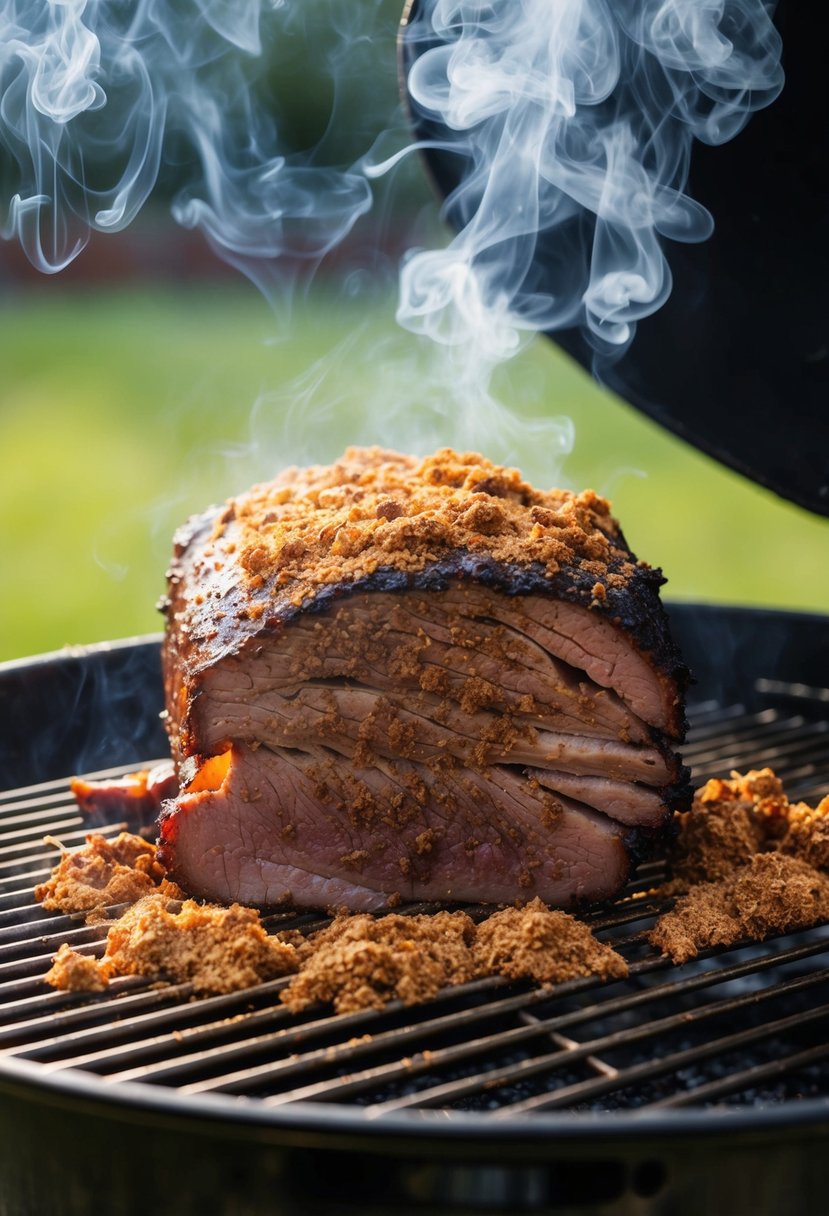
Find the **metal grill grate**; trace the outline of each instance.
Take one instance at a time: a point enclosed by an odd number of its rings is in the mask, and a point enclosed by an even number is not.
[[[679,969],[649,948],[644,935],[661,908],[649,891],[663,877],[658,863],[643,868],[616,903],[587,917],[599,936],[613,944],[630,962],[630,979],[605,986],[581,979],[550,992],[489,978],[446,990],[425,1006],[337,1016],[320,1009],[293,1016],[279,1001],[282,979],[241,993],[197,999],[187,985],[156,988],[138,977],[118,979],[100,996],[52,992],[41,981],[60,942],[68,941],[83,953],[101,953],[107,927],[44,913],[32,896],[33,885],[47,875],[55,856],[43,836],[52,834],[71,847],[82,842],[86,831],[64,780],[9,792],[0,806],[0,1056],[24,1063],[36,1080],[69,1069],[95,1074],[106,1087],[129,1082],[175,1089],[183,1097],[209,1094],[226,1103],[244,1097],[266,1111],[297,1103],[345,1104],[376,1120],[395,1112],[423,1109],[490,1111],[495,1120],[557,1109],[577,1112],[662,1110],[667,1107],[774,1103],[829,1096],[829,966],[829,927],[711,955]],[[756,712],[709,703],[696,706],[685,752],[696,782],[761,763],[775,766],[792,797],[814,800],[829,788],[829,728],[816,711],[826,693],[777,683],[763,688],[770,703]],[[313,927],[320,918],[279,914],[265,920],[268,928]],[[118,823],[102,830],[114,834],[126,825]]]

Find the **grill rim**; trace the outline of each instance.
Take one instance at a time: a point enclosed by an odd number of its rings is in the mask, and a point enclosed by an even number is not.
[[[360,1108],[302,1101],[271,1108],[247,1099],[220,1094],[189,1094],[137,1082],[125,1082],[110,1086],[98,1076],[73,1069],[44,1075],[31,1060],[0,1059],[0,1090],[10,1097],[22,1090],[26,1096],[70,1100],[71,1105],[81,1102],[105,1113],[113,1107],[132,1118],[141,1113],[244,1129],[255,1128],[279,1133],[280,1143],[285,1133],[306,1136],[312,1133],[358,1140],[379,1137],[397,1142],[404,1138],[433,1143],[471,1139],[482,1144],[517,1142],[523,1147],[545,1146],[552,1135],[560,1142],[595,1145],[598,1140],[617,1142],[643,1139],[669,1139],[716,1135],[766,1134],[778,1130],[792,1132],[801,1128],[829,1132],[829,1097],[783,1102],[774,1105],[708,1109],[664,1109],[653,1115],[635,1111],[539,1113],[497,1119],[479,1112],[418,1109],[373,1118]]]
[[[172,1120],[236,1134],[253,1130],[273,1142],[318,1137],[335,1146],[378,1141],[398,1148],[406,1140],[435,1151],[443,1140],[485,1148],[507,1142],[518,1152],[550,1146],[550,1140],[573,1146],[674,1139],[683,1137],[771,1135],[775,1130],[829,1134],[829,1096],[756,1106],[666,1109],[651,1113],[634,1110],[538,1112],[495,1119],[484,1112],[418,1108],[376,1116],[359,1107],[304,1101],[271,1107],[243,1097],[226,1094],[184,1094],[173,1088],[132,1081],[109,1085],[97,1075],[76,1068],[47,1073],[34,1061],[0,1055],[0,1093],[70,1110],[82,1106],[106,1117],[108,1111],[130,1121],[140,1116]],[[785,661],[806,651],[809,682],[829,687],[829,647],[825,647],[824,670],[805,638],[829,639],[829,615],[793,610],[669,601],[665,602],[682,646],[691,638],[692,664],[699,676],[696,688],[709,695],[713,675],[720,703],[727,703],[729,688],[739,687],[742,704],[751,705],[754,685],[745,675],[755,662],[757,637],[765,640],[773,660],[762,676],[783,675],[790,683],[803,679],[805,664]],[[0,702],[22,692],[27,704],[17,714],[30,732],[36,722],[37,690],[26,700],[29,682],[60,678],[77,704],[92,690],[86,736],[92,740],[102,718],[101,690],[110,676],[135,663],[145,679],[160,681],[159,654],[161,634],[149,634],[0,663]],[[711,636],[731,635],[737,661],[715,668],[711,659]],[[114,756],[110,749],[96,769],[156,754],[143,737],[129,742],[138,753]],[[82,766],[67,765],[60,771],[35,771],[27,782],[15,781],[9,789],[57,780]],[[135,699],[124,712],[134,711]]]

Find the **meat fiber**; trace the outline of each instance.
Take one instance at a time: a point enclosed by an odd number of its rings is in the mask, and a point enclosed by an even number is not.
[[[608,898],[621,889],[637,857],[663,830],[674,808],[687,803],[687,776],[673,749],[683,734],[686,671],[671,640],[658,596],[661,574],[633,558],[605,502],[592,492],[536,491],[514,471],[446,450],[423,460],[374,449],[351,449],[335,465],[293,471],[193,520],[178,534],[169,583],[164,661],[168,729],[182,791],[161,814],[161,856],[175,878],[190,893],[218,901],[375,910],[406,900],[509,902],[537,897],[559,906]]]

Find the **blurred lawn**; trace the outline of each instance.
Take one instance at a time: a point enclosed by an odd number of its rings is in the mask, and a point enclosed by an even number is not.
[[[670,438],[604,393],[550,344],[539,339],[501,375],[501,391],[520,414],[510,441],[492,441],[488,420],[455,422],[442,415],[439,388],[425,385],[421,348],[395,327],[391,299],[329,296],[319,288],[297,303],[290,322],[276,321],[254,290],[222,283],[207,287],[68,291],[51,283],[0,299],[0,553],[4,592],[0,599],[0,659],[159,629],[155,603],[162,590],[173,529],[189,514],[294,460],[330,460],[349,440],[403,447],[459,440],[501,458],[505,454],[543,482],[593,486],[611,496],[632,547],[669,575],[668,594],[677,597],[822,609],[829,603],[828,524],[756,489]],[[559,466],[554,434],[533,429],[532,418],[566,413],[575,421],[575,452]]]

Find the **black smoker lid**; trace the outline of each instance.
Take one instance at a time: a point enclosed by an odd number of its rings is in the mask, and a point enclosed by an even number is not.
[[[669,430],[736,471],[813,512],[829,516],[829,139],[829,91],[826,86],[825,49],[829,32],[829,7],[780,0],[774,19],[783,40],[786,85],[775,103],[755,114],[739,136],[721,148],[694,143],[688,192],[711,211],[716,224],[713,237],[698,246],[666,242],[666,253],[675,282],[670,298],[656,314],[639,322],[635,340],[618,363],[599,359],[577,329],[554,332],[551,337],[609,388]],[[426,149],[428,168],[444,198],[457,186],[465,162],[459,155]],[[405,33],[427,0],[411,0],[400,36],[403,80],[421,45]],[[416,134],[426,138],[446,137],[446,131],[414,112]],[[537,253],[540,287],[544,287],[545,249],[540,241]]]

